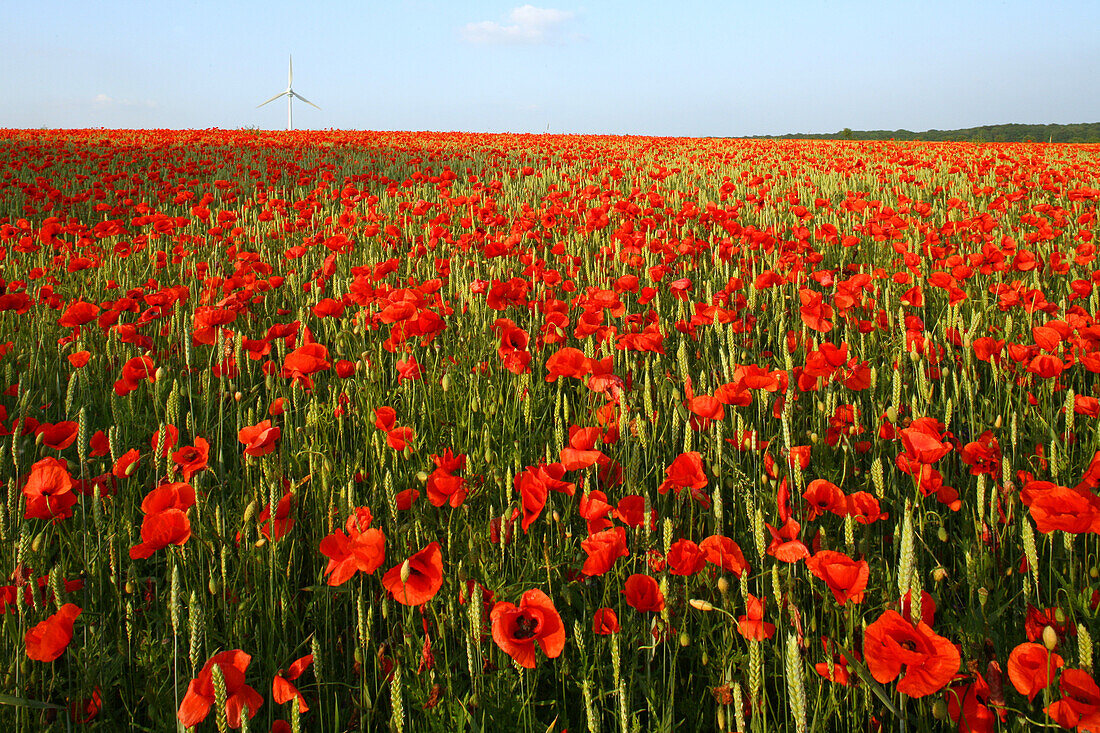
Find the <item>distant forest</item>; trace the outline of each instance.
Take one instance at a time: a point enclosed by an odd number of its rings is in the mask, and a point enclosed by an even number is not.
[[[1039,142],[1070,143],[1100,143],[1100,122],[1069,124],[999,124],[952,130],[931,130],[916,132],[903,129],[895,130],[856,130],[846,129],[833,133],[798,133],[783,135],[754,136],[758,139],[825,139],[848,140],[962,141],[971,142]]]

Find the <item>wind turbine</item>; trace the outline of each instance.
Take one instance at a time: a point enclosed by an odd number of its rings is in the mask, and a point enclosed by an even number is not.
[[[291,55],[290,60],[288,76],[288,85],[287,89],[261,104],[256,107],[261,107],[285,95],[287,98],[288,109],[287,126],[288,131],[292,130],[292,101],[295,97],[308,104],[320,110],[321,108],[303,97],[292,89],[293,69]]]

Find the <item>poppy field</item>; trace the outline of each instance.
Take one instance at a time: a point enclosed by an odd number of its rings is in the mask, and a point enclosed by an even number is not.
[[[1100,631],[1100,269],[1096,249],[1100,146],[735,140],[583,136],[328,132],[0,131],[0,726],[5,730],[532,731],[1100,731],[1100,696],[1092,637]]]

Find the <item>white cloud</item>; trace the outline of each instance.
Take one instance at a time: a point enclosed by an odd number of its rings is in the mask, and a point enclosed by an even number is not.
[[[577,39],[576,35],[568,35],[564,32],[575,15],[573,12],[549,8],[540,8],[527,4],[513,9],[505,22],[488,21],[472,22],[461,28],[462,37],[468,42],[475,44],[496,44],[535,45],[557,43]]]
[[[102,93],[98,93],[92,101],[96,104],[110,104],[113,100],[107,95]]]

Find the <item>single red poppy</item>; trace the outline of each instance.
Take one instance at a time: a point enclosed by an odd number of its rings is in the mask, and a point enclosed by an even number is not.
[[[1016,646],[1010,654],[1008,662],[1008,676],[1013,685],[1020,694],[1028,697],[1030,703],[1036,695],[1050,685],[1057,670],[1063,667],[1064,662],[1061,656],[1048,650],[1043,644],[1025,642]]]
[[[523,668],[533,669],[536,665],[535,646],[539,647],[548,658],[557,658],[564,649],[565,629],[560,617],[550,598],[539,589],[530,589],[523,594],[518,606],[508,602],[497,602],[491,611],[492,635],[497,645]]]
[[[869,670],[876,681],[883,684],[895,680],[904,668],[905,672],[897,687],[898,691],[912,697],[921,697],[934,693],[947,685],[958,671],[961,658],[959,651],[948,639],[938,635],[923,621],[915,625],[893,610],[888,610],[865,629],[863,653]]]
[[[750,594],[746,598],[746,614],[738,616],[738,631],[744,638],[755,641],[762,641],[773,636],[776,630],[774,624],[763,621],[766,598],[754,596]]]
[[[263,703],[263,697],[245,682],[245,672],[251,660],[251,656],[236,648],[216,654],[207,661],[197,677],[189,682],[187,691],[176,715],[183,726],[194,727],[204,720],[215,702],[215,695],[212,669],[216,665],[220,668],[225,685],[226,699],[226,715],[231,728],[241,728],[241,714],[247,705],[249,719],[253,718]]]
[[[619,557],[626,557],[630,555],[626,542],[626,530],[621,527],[614,527],[596,533],[583,540],[581,544],[582,549],[588,556],[581,569],[582,574],[589,576],[601,576],[608,572]]]
[[[305,713],[309,708],[304,697],[292,682],[298,679],[313,662],[314,656],[310,654],[295,660],[285,672],[285,676],[281,670],[273,677],[272,695],[275,702],[280,705],[291,701],[296,697],[299,702],[299,712]]]
[[[856,561],[841,552],[822,550],[806,560],[806,565],[813,575],[826,583],[838,603],[842,605],[848,602],[858,603],[862,601],[869,577],[869,564],[863,560]]]
[[[422,605],[435,596],[442,585],[443,568],[441,548],[439,542],[432,542],[427,547],[411,556],[406,561],[391,568],[382,578],[382,584],[391,594],[395,600],[403,605],[414,606]]]
[[[593,633],[599,635],[609,635],[620,631],[620,625],[616,614],[613,609],[604,607],[597,610],[593,615]]]
[[[671,545],[667,554],[667,561],[670,573],[674,575],[687,576],[695,575],[706,566],[708,558],[708,552],[690,539],[682,538]]]
[[[665,608],[665,600],[658,583],[653,577],[643,574],[633,574],[627,578],[622,591],[628,605],[641,612],[659,612]]]
[[[267,455],[273,452],[281,435],[281,428],[272,426],[271,420],[264,420],[254,425],[245,427],[238,432],[238,441],[245,446],[244,454],[255,457]]]
[[[372,519],[369,509],[361,506],[346,521],[345,528],[323,538],[319,547],[320,553],[330,559],[324,573],[330,586],[341,586],[357,572],[372,574],[385,560],[385,536],[381,530],[369,527]]]
[[[52,662],[61,656],[71,641],[73,634],[73,625],[76,618],[82,613],[82,609],[71,603],[66,603],[55,613],[26,632],[25,637],[26,654],[30,659],[43,662]]]

